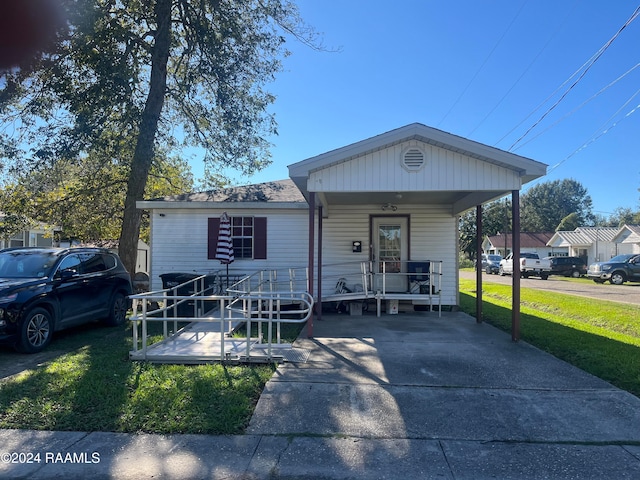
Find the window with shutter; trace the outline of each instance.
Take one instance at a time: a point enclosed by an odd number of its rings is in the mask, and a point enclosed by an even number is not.
[[[234,248],[234,256],[236,260],[243,259],[267,259],[267,217],[239,216],[230,216],[232,240]],[[208,219],[208,259],[215,259],[220,219],[217,217]]]

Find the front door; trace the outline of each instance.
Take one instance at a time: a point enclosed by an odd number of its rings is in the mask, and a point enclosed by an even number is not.
[[[406,273],[409,245],[408,238],[408,218],[403,216],[380,216],[372,218],[372,230],[371,234],[372,248],[372,256],[374,276],[374,289],[389,292],[408,292],[408,283]]]

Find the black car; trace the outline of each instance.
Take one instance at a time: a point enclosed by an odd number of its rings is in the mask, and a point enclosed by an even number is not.
[[[118,256],[105,249],[95,248],[76,248],[62,249],[29,247],[0,250],[0,342],[12,344],[21,352],[34,353],[43,350],[51,340],[53,332],[75,325],[101,319],[108,325],[118,325],[125,322],[128,305],[127,296],[132,293],[131,279]]]
[[[547,257],[551,265],[551,275],[561,275],[569,277],[579,278],[587,273],[587,266],[585,260],[579,257],[571,257],[558,256],[554,257]]]

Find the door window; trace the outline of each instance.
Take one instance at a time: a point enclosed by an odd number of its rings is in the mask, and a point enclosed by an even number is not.
[[[381,273],[383,266],[382,262],[384,262],[384,267],[387,273],[399,273],[402,269],[402,229],[400,224],[391,222],[379,223],[378,230],[378,256],[380,264],[379,269]]]
[[[80,270],[81,260],[79,255],[73,254],[65,257],[58,266],[58,270],[55,277],[60,277],[63,272],[70,272],[76,274],[80,274]]]

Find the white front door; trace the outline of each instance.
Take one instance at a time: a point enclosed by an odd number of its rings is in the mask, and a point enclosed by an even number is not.
[[[406,263],[408,259],[408,217],[397,216],[373,217],[372,226],[372,255],[375,283],[373,287],[377,290],[383,290],[383,281],[385,292],[404,292],[408,291],[407,275],[400,275],[406,272]]]

